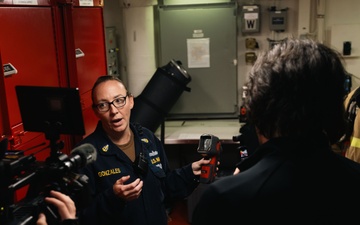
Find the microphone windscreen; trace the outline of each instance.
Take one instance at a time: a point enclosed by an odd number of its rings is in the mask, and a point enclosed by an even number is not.
[[[85,143],[83,144],[78,146],[71,151],[71,155],[78,155],[80,156],[82,161],[84,164],[85,165],[90,163],[96,160],[97,156],[96,148],[91,144],[87,143]]]

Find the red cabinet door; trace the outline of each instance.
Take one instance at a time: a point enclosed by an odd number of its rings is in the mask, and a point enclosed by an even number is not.
[[[65,23],[65,30],[67,30],[66,42],[67,52],[75,52],[77,51],[83,54],[75,54],[75,61],[69,65],[69,79],[71,87],[78,87],[80,91],[82,102],[85,130],[85,136],[91,133],[96,127],[97,119],[94,114],[91,107],[91,90],[94,83],[99,76],[106,75],[107,71],[106,65],[105,34],[103,19],[103,8],[100,6],[86,7],[72,6],[64,7]],[[74,56],[68,55],[67,59],[74,58]]]
[[[34,132],[24,132],[15,89],[15,85],[53,86],[59,86],[59,78],[57,54],[55,43],[54,28],[52,21],[52,11],[50,7],[25,7],[16,6],[12,7],[0,7],[0,22],[3,32],[0,36],[0,43],[2,59],[3,64],[11,63],[18,72],[15,74],[5,75],[4,79],[5,89],[0,90],[1,94],[6,96],[6,105],[2,105],[1,110],[6,111],[9,129],[11,130],[10,139],[11,148],[18,149],[24,144],[34,139],[38,139],[38,136],[43,136],[43,134]]]
[[[30,6],[11,5],[11,3],[5,6],[0,5],[0,25],[3,31],[0,37],[0,48],[3,64],[11,63],[17,70],[17,74],[6,75],[2,78],[5,88],[0,88],[1,111],[3,127],[2,133],[10,137],[10,144],[12,149],[19,149],[28,145],[28,141],[36,139],[45,134],[24,131],[15,90],[15,85],[78,87],[80,91],[85,131],[85,137],[94,130],[97,120],[91,109],[91,88],[97,77],[106,74],[106,55],[102,5],[95,4],[91,7],[83,7],[76,3],[58,3],[52,0],[52,5]],[[69,153],[74,144],[83,137],[66,137],[64,153]],[[83,54],[79,56],[75,50],[80,50]]]

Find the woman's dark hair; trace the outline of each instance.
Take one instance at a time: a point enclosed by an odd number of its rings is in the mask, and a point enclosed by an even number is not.
[[[246,105],[248,114],[248,118],[257,128],[261,134],[268,138],[279,136],[293,136],[304,135],[315,132],[325,132],[328,136],[330,142],[334,144],[344,133],[346,125],[344,118],[344,80],[347,73],[342,63],[340,54],[336,51],[322,44],[309,39],[298,39],[290,38],[277,45],[267,52],[260,54],[249,74],[248,89],[248,95],[246,101]]]
[[[108,75],[105,75],[98,77],[94,84],[92,88],[91,97],[92,95],[92,100],[94,103],[94,91],[97,86],[102,83],[106,81],[113,80],[117,81],[124,85],[125,89],[127,90],[127,88],[123,81],[117,77],[116,76]],[[131,93],[127,91],[127,96],[128,95],[131,95]]]

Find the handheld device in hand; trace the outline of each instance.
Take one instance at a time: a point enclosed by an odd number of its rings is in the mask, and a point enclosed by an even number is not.
[[[197,152],[201,154],[205,159],[211,159],[210,163],[206,165],[202,165],[200,178],[200,182],[203,183],[210,183],[214,181],[216,174],[217,163],[221,152],[222,152],[222,148],[221,143],[218,137],[215,136],[210,134],[203,134],[200,138],[198,147]]]

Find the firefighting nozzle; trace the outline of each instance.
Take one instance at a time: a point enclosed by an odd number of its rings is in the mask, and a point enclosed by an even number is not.
[[[222,152],[222,148],[221,143],[218,137],[215,136],[210,134],[203,134],[200,138],[198,147],[197,152],[201,154],[205,159],[211,159],[210,163],[202,166],[201,168],[200,183],[209,183],[213,182],[216,176],[216,173],[217,163],[219,159],[220,153]]]

